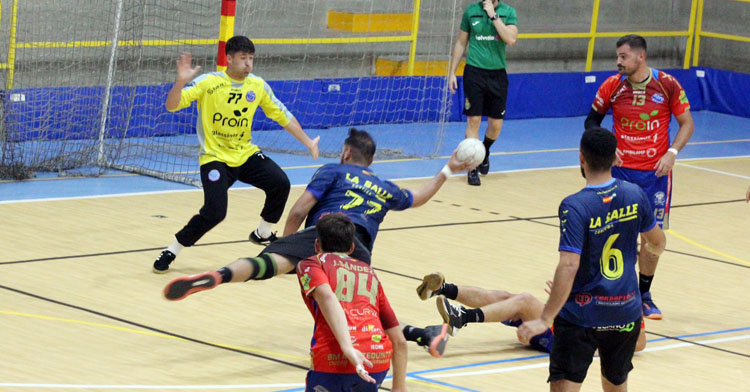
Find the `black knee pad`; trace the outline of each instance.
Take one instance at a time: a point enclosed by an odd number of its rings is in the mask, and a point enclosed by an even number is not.
[[[276,263],[270,254],[264,253],[258,257],[246,259],[251,263],[253,267],[253,271],[251,275],[247,280],[264,280],[269,279],[276,275],[277,269]]]

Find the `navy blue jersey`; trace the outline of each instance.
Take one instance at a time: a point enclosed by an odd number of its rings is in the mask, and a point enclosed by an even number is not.
[[[364,244],[371,251],[380,224],[389,210],[403,210],[412,206],[413,197],[410,191],[402,189],[390,181],[380,179],[366,167],[348,164],[326,164],[316,171],[306,189],[315,196],[318,201],[308,214],[305,226],[309,227],[315,225],[320,217],[328,213],[342,213],[348,216],[354,224],[364,229],[369,236],[369,242]]]
[[[559,315],[571,323],[585,327],[597,327],[623,325],[636,320],[641,316],[641,300],[635,268],[638,253],[637,244],[639,233],[651,230],[655,226],[656,221],[648,199],[642,189],[634,184],[616,178],[606,184],[587,187],[563,200],[559,208],[560,228],[560,241],[559,250],[581,254],[580,263],[569,298]]]

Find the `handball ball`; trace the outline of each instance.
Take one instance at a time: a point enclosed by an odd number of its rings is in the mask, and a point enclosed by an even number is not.
[[[484,160],[485,156],[485,148],[483,143],[479,139],[473,138],[467,138],[460,142],[457,148],[457,159],[462,162],[466,162],[468,160],[472,160],[472,164],[480,164]]]

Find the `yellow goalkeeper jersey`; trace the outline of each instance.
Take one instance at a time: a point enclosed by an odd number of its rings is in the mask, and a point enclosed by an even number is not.
[[[215,161],[223,162],[232,167],[238,167],[245,163],[250,156],[260,150],[252,141],[251,129],[254,115],[259,105],[267,116],[283,127],[289,124],[293,116],[275,96],[269,85],[262,78],[251,74],[243,81],[232,80],[224,71],[203,74],[192,81],[183,88],[179,105],[174,111],[188,107],[192,102],[197,100],[198,117],[196,127],[197,135],[202,148],[199,160],[200,165]]]

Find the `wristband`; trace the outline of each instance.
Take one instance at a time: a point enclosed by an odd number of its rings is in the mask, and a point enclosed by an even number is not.
[[[679,151],[675,148],[670,148],[669,147],[668,152],[672,152],[675,156],[676,157],[678,155]]]
[[[442,169],[440,173],[442,173],[444,176],[445,174],[446,179],[450,177],[453,173],[448,165],[446,164]]]

